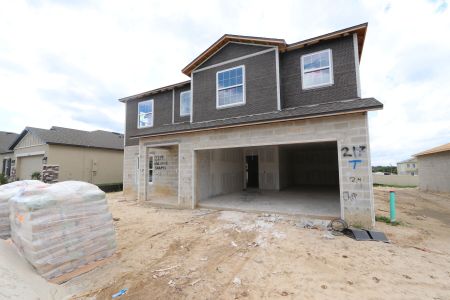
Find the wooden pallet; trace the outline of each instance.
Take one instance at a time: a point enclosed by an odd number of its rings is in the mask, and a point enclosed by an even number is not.
[[[72,271],[59,276],[48,280],[49,282],[57,284],[61,284],[70,280],[76,277],[86,273],[94,269],[105,265],[113,261],[117,258],[115,254],[107,258],[90,263]]]

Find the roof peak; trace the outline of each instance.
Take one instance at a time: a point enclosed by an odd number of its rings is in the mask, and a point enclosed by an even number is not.
[[[264,45],[277,47],[280,52],[289,51],[304,47],[310,44],[319,42],[319,41],[324,40],[333,39],[355,33],[358,35],[359,56],[361,56],[368,22],[342,29],[325,34],[290,44],[287,44],[284,39],[239,35],[229,34],[225,34],[221,37],[198,56],[185,67],[181,70],[185,75],[190,76],[193,71],[211,56],[213,55],[228,43],[233,42],[238,42],[259,45]]]

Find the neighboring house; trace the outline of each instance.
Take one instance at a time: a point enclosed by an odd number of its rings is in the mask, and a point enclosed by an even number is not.
[[[420,190],[450,193],[450,143],[448,143],[419,153],[414,155],[418,161],[418,166],[420,170],[419,183]]]
[[[6,132],[0,131],[0,156],[1,170],[1,174],[2,174],[9,178],[11,174],[11,167],[13,163],[13,151],[9,149],[10,146],[14,141],[17,138],[18,134],[9,132]]]
[[[58,181],[75,180],[84,181],[96,184],[121,183],[123,174],[123,147],[124,139],[122,134],[100,130],[92,131],[85,131],[53,126],[51,129],[45,129],[26,127],[11,145],[10,150],[14,151],[15,164],[12,166],[16,179],[30,179],[33,173],[42,171],[44,165],[55,165],[59,166],[59,172]]]
[[[182,71],[190,80],[120,99],[126,106],[126,122],[124,168],[124,191],[126,195],[155,204],[188,208],[202,207],[292,213],[325,218],[341,217],[351,223],[369,226],[374,224],[372,181],[367,111],[382,109],[382,104],[374,98],[361,98],[359,67],[366,32],[367,23],[288,45],[283,39],[228,35],[224,35],[185,67]]]
[[[398,175],[411,175],[415,176],[418,175],[418,166],[417,159],[415,158],[410,158],[410,159],[402,161],[398,163],[397,164],[397,171]]]

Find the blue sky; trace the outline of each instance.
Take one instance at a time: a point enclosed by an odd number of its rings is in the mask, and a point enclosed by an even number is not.
[[[181,72],[182,68],[224,33],[283,38],[290,43],[368,21],[369,25],[361,63],[362,97],[374,97],[385,104],[384,110],[369,114],[372,158],[372,164],[393,164],[427,148],[450,142],[450,15],[447,1],[283,1],[283,5],[277,5],[278,1],[109,1],[19,1],[0,0],[0,130],[20,132],[25,126],[48,128],[53,125],[89,130],[102,129],[124,132],[124,107],[116,99],[187,79]]]

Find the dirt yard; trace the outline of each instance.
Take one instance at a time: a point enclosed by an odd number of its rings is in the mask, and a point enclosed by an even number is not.
[[[109,194],[111,209],[116,221],[118,244],[118,257],[116,261],[72,280],[64,285],[68,292],[76,295],[76,299],[94,298],[99,299],[111,299],[111,295],[127,287],[129,292],[118,299],[258,299],[262,298],[299,299],[450,299],[450,195],[423,193],[415,189],[396,189],[398,209],[397,218],[402,225],[394,226],[378,222],[376,228],[386,233],[393,244],[377,242],[358,242],[346,237],[329,238],[324,230],[303,228],[303,223],[297,218],[283,216],[201,210],[177,210],[138,206],[135,202],[128,201],[119,193]],[[377,215],[388,215],[389,188],[375,188]]]

